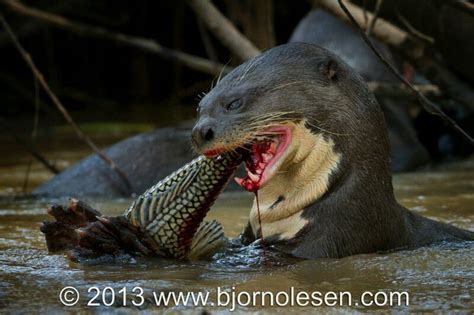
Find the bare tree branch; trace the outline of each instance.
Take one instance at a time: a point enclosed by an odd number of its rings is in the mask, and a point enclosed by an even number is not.
[[[359,25],[345,5],[341,0],[337,0],[341,8],[348,17],[355,27],[358,29],[364,40],[376,55],[397,78],[410,89],[412,90],[417,97],[417,99],[423,107],[426,110],[430,113],[438,116],[446,122],[463,136],[467,140],[474,146],[474,139],[467,133],[452,119],[448,116],[439,108],[432,102],[416,89],[408,80],[404,78],[386,58],[377,50],[368,37],[365,32],[361,29]]]
[[[398,18],[400,21],[411,34],[421,40],[431,45],[435,44],[434,43],[434,38],[427,35],[419,31],[412,25],[409,22],[404,16],[400,14],[400,12],[396,8],[396,13]]]
[[[424,49],[422,42],[413,40],[408,33],[388,22],[380,18],[374,27],[373,32],[374,37],[391,46],[414,65],[418,71],[422,73],[434,83],[438,85],[453,99],[474,110],[474,93],[469,86],[448,69],[433,58],[423,53]],[[337,3],[333,0],[316,0],[317,3],[345,21],[352,22]],[[359,26],[363,23],[363,9],[349,2],[345,2],[345,6],[350,10],[352,16]],[[371,13],[368,12],[369,19],[373,18]]]
[[[178,62],[192,69],[216,76],[220,73],[223,68],[222,64],[210,61],[207,59],[185,53],[171,49],[165,47],[153,40],[145,38],[132,36],[117,32],[113,32],[101,27],[85,24],[71,20],[59,15],[46,12],[27,6],[16,0],[0,0],[0,2],[7,6],[10,10],[18,14],[34,18],[40,21],[65,30],[70,31],[82,36],[91,36],[108,39],[116,42],[125,45],[140,49],[146,52],[158,55],[166,59]]]
[[[0,122],[1,130],[5,131],[10,134],[12,138],[37,160],[42,164],[50,171],[54,174],[58,174],[60,171],[51,163],[38,151],[34,145],[22,139],[17,135],[15,133],[4,118],[0,118]]]
[[[376,5],[374,11],[374,13],[372,17],[371,22],[369,26],[366,30],[366,34],[369,36],[371,36],[371,34],[379,16],[380,11],[383,1],[384,0],[377,0]]]
[[[105,162],[110,166],[112,170],[116,172],[125,184],[127,192],[128,194],[131,190],[131,185],[124,172],[109,158],[103,153],[101,151],[89,137],[85,134],[83,132],[72,118],[66,109],[55,94],[51,90],[43,75],[36,66],[33,60],[29,54],[21,45],[7,22],[4,17],[0,13],[0,21],[6,30],[10,35],[15,46],[27,64],[32,70],[33,74],[59,111],[62,113],[66,121],[70,124],[77,135],[83,141]]]
[[[37,133],[39,122],[39,118],[40,100],[38,80],[34,77],[33,76],[34,82],[34,96],[35,94],[34,103],[35,109],[34,113],[33,124],[32,130],[30,138],[32,143],[32,145],[34,145],[37,137]],[[23,192],[26,193],[28,187],[29,177],[32,165],[33,159],[30,157],[27,164],[23,186]]]
[[[248,60],[260,54],[260,50],[257,48],[240,32],[236,28],[209,0],[189,0],[190,5],[194,11],[210,30],[230,51],[238,56],[243,60]]]
[[[371,81],[367,83],[371,91],[377,96],[401,97],[409,99],[415,99],[417,98],[409,88],[402,84],[398,84],[388,83],[376,81]],[[437,85],[429,84],[425,84],[421,85],[414,85],[417,90],[426,95],[440,96],[442,93]]]
[[[367,0],[363,0],[363,21],[364,29],[367,30],[368,24],[367,6]]]
[[[409,41],[409,35],[401,29],[381,18],[378,17],[377,24],[372,31],[374,36],[380,40],[390,45],[400,47]],[[350,20],[344,13],[335,0],[318,0],[315,2],[337,16],[350,23]],[[345,4],[352,14],[352,15],[359,25],[363,25],[364,21],[364,10],[361,8],[347,1]],[[373,21],[374,17],[373,13],[367,12],[367,15],[370,21]]]
[[[217,54],[213,45],[212,42],[211,38],[201,19],[200,18],[196,16],[196,21],[201,38],[207,55],[209,59],[215,62],[218,61]]]

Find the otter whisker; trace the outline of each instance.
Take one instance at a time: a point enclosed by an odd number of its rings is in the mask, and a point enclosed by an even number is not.
[[[301,83],[305,83],[305,81],[295,81],[287,83],[286,83],[275,87],[267,91],[271,92],[275,91],[279,89],[284,88],[288,86],[289,86]]]
[[[308,121],[305,122],[312,127],[313,127],[321,131],[332,135],[339,136],[354,136],[355,134],[338,133],[334,132],[331,131],[317,125]]]
[[[238,81],[240,82],[250,70],[256,62],[257,62],[258,58],[254,58],[249,64],[245,71],[244,72],[240,77]]]
[[[223,73],[225,69],[231,61],[233,59],[229,59],[229,61],[225,64],[223,66],[218,76],[216,85],[219,84],[220,81]]]

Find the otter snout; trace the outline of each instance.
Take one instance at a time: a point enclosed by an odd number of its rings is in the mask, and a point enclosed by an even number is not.
[[[196,149],[198,149],[205,145],[214,139],[215,135],[215,126],[211,119],[205,119],[203,120],[199,120],[192,130],[192,142]]]

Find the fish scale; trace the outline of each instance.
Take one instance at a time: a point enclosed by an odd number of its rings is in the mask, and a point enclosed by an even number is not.
[[[157,245],[157,254],[181,259],[191,257],[196,258],[209,253],[225,240],[222,227],[217,221],[202,222],[207,212],[241,161],[240,155],[233,153],[226,153],[213,158],[208,158],[201,156],[192,161],[163,179],[140,196],[128,209],[124,214],[131,224],[141,228]]]

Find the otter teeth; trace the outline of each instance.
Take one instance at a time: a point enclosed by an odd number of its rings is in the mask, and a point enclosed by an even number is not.
[[[263,152],[262,157],[264,163],[268,163],[273,157],[273,154],[269,153],[264,153]]]
[[[259,177],[259,176],[250,172],[249,171],[248,175],[250,179],[254,182],[258,182],[260,178]]]
[[[234,179],[238,185],[243,186],[244,184],[244,179],[239,177],[235,177]]]

